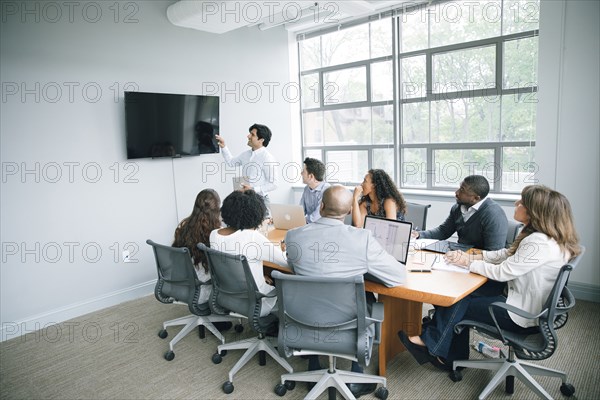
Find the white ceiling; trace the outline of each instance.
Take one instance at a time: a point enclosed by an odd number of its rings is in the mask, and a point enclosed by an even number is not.
[[[194,0],[180,0],[168,7],[167,16],[170,22],[177,26],[185,27],[218,34],[225,33],[243,27],[254,27],[263,30],[282,25],[289,31],[295,32],[308,31],[331,25],[336,25],[352,19],[399,7],[403,4],[413,5],[418,1],[412,0],[389,0],[323,1],[251,1],[229,0],[212,1]]]

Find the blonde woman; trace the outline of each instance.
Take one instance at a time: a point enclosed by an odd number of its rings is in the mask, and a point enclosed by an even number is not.
[[[458,251],[447,252],[445,256],[447,261],[494,280],[507,283],[508,294],[500,293],[493,295],[477,293],[477,291],[450,307],[437,307],[432,321],[423,330],[421,335],[409,337],[402,331],[397,333],[405,346],[420,364],[430,362],[441,369],[450,369],[454,359],[468,358],[468,330],[463,331],[462,339],[458,340],[453,330],[455,324],[464,319],[475,320],[494,325],[487,307],[494,302],[503,302],[534,314],[539,313],[553,286],[560,269],[570,259],[580,253],[579,241],[574,225],[572,211],[568,201],[561,193],[541,185],[530,185],[522,190],[521,199],[515,202],[514,219],[525,224],[524,228],[510,248],[493,251],[484,251],[479,255],[473,255]],[[494,313],[501,329],[522,332],[537,325],[536,321],[522,318],[505,310]]]

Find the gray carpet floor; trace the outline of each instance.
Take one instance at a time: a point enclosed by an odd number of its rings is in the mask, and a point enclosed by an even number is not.
[[[269,358],[265,367],[258,366],[257,358],[245,366],[234,378],[235,391],[228,396],[220,389],[231,367],[241,355],[241,351],[230,351],[217,366],[210,359],[218,344],[217,339],[208,333],[205,339],[200,339],[196,329],[175,346],[175,360],[168,362],[162,356],[168,349],[168,341],[179,331],[179,327],[169,328],[169,338],[162,340],[157,335],[164,321],[188,314],[186,306],[161,304],[152,295],[86,315],[67,322],[0,343],[0,399],[280,399],[272,390],[284,370]],[[578,301],[566,326],[559,331],[559,346],[555,355],[539,364],[566,371],[577,392],[571,399],[600,399],[600,340],[597,332],[600,319],[600,304]],[[419,366],[408,352],[404,352],[389,363],[387,384],[390,399],[475,399],[491,377],[490,371],[466,370],[462,382],[453,383],[445,373],[429,365]],[[502,385],[491,394],[490,399],[535,399],[533,393],[517,380],[514,395],[506,395]],[[539,381],[554,398],[561,399],[560,379],[540,377]],[[301,399],[308,393],[304,383],[300,383],[282,399]],[[251,335],[247,326],[243,333],[226,332],[226,341],[232,341]],[[293,357],[290,361],[295,370],[304,370],[307,361]],[[349,368],[351,362],[342,360],[337,364],[341,368]],[[373,359],[366,372],[374,372],[377,360]],[[472,358],[482,357],[472,350]],[[499,344],[487,339],[482,339],[491,344]],[[373,399],[372,394],[360,398]]]

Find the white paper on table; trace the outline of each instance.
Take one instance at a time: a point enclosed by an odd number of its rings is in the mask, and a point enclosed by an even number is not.
[[[447,263],[444,259],[443,255],[440,254],[433,263],[431,268],[434,270],[442,270],[454,272],[468,273],[470,272],[469,270],[453,264]]]

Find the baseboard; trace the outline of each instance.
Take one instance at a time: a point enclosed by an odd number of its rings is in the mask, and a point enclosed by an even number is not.
[[[73,304],[15,322],[2,322],[0,329],[0,342],[34,332],[65,321],[96,311],[122,303],[126,301],[133,300],[153,293],[156,282],[156,279],[124,289],[116,291],[78,303]]]
[[[577,300],[581,300],[593,302],[600,303],[600,287],[598,286],[584,283],[572,282],[567,283],[569,288]]]

